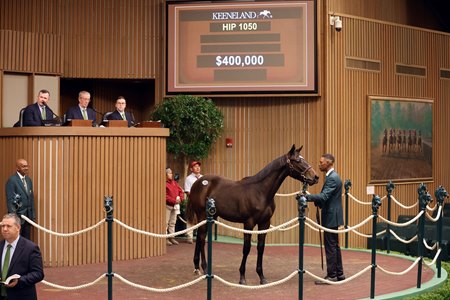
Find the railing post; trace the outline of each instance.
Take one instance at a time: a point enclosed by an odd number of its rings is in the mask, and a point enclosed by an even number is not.
[[[449,197],[448,193],[443,186],[439,186],[436,190],[435,192],[435,196],[437,200],[437,209],[439,212],[439,208],[442,207],[441,213],[440,213],[437,225],[437,231],[438,235],[437,240],[440,250],[441,248],[441,253],[438,257],[436,263],[437,273],[437,277],[441,279],[442,255],[442,251],[444,250],[441,245],[442,241],[442,230],[443,206],[444,198]],[[439,250],[438,248],[437,251]]]
[[[213,277],[212,272],[212,242],[213,244],[212,237],[212,225],[214,222],[214,218],[213,218],[216,212],[215,201],[213,198],[208,198],[207,203],[206,209],[207,221],[208,245],[207,271],[207,299],[210,300],[212,299],[212,281]]]
[[[351,183],[350,179],[347,179],[344,184],[345,192],[345,229],[349,228],[348,227],[349,219],[349,207],[348,209],[349,203],[349,189],[350,189],[352,184]],[[349,233],[347,232],[345,232],[345,247],[347,250],[348,246],[348,237]]]
[[[305,210],[307,207],[307,201],[306,197],[302,194],[302,195],[298,194],[296,197],[298,204],[298,210],[299,232],[299,265],[298,272],[299,276],[298,281],[299,288],[298,289],[298,298],[299,300],[303,299],[303,280],[304,268],[303,270],[304,262],[303,263],[304,255],[304,243],[305,221]]]
[[[387,218],[390,222],[391,220],[391,199],[392,191],[394,190],[395,186],[393,182],[391,181],[386,185],[387,197],[388,202],[387,213]],[[386,248],[388,255],[390,252],[390,225],[388,222],[386,232],[385,238],[386,236]]]
[[[113,196],[104,196],[104,206],[106,214],[107,230],[107,254],[108,264],[107,268],[108,268],[107,274],[108,280],[108,300],[112,300],[112,280],[114,275],[113,273],[112,266],[113,252],[112,254],[113,244],[113,231],[112,227],[113,219]]]
[[[378,210],[382,203],[381,202],[381,198],[377,195],[373,195],[372,202],[372,211],[373,215],[372,230],[372,239],[371,264],[372,267],[371,272],[371,281],[370,298],[374,300],[375,294],[375,278],[376,272],[375,274],[376,266],[376,236],[377,232],[376,231],[377,226]]]
[[[424,236],[426,205],[431,201],[431,197],[427,190],[427,186],[423,183],[418,187],[419,200],[418,198],[419,204],[419,212],[423,211],[422,215],[419,219],[418,242],[418,254],[420,258],[418,265],[417,283],[416,287],[421,288],[422,265],[423,265],[424,244],[423,243]]]

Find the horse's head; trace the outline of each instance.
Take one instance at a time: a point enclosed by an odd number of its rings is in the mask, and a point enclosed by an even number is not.
[[[301,151],[303,147],[302,145],[299,149],[295,149],[295,145],[294,144],[289,152],[286,156],[287,160],[287,164],[289,168],[289,176],[293,177],[293,178],[298,180],[309,185],[313,185],[317,183],[319,178],[315,171],[307,161],[300,155],[300,151]]]

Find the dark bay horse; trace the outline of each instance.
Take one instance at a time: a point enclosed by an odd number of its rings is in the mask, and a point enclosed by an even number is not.
[[[206,208],[207,197],[215,200],[216,212],[215,219],[219,217],[232,222],[243,223],[246,230],[252,230],[258,224],[258,230],[265,230],[269,228],[271,218],[275,209],[274,197],[285,178],[289,176],[302,182],[311,185],[318,183],[318,177],[312,166],[300,155],[301,147],[297,150],[294,144],[289,152],[274,160],[265,167],[254,176],[246,177],[239,181],[234,181],[217,175],[206,175],[198,179],[192,186],[186,212],[186,218],[190,223],[200,222],[206,219]],[[204,274],[207,269],[204,247],[207,227],[204,225],[198,228],[194,257],[195,272],[199,273],[200,254],[202,260],[201,264]],[[257,262],[256,271],[259,276],[261,284],[268,283],[263,274],[262,265],[266,234],[259,234],[257,245]],[[245,274],[247,258],[251,247],[251,234],[244,234],[243,258],[240,267],[240,284],[246,284]]]

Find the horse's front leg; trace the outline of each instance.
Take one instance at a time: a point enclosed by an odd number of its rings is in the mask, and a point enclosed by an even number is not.
[[[260,278],[260,284],[267,284],[267,281],[263,273],[263,257],[265,246],[265,244],[266,234],[259,234],[258,236],[257,251],[257,260],[256,271]],[[258,225],[258,230],[266,230],[270,225],[270,223],[259,226]]]
[[[242,259],[241,264],[239,269],[240,273],[240,279],[239,284],[241,284],[245,285],[246,283],[245,273],[246,271],[246,264],[247,258],[251,248],[251,235],[249,234],[244,234],[243,256]]]

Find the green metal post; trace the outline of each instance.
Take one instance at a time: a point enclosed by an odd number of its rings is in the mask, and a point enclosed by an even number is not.
[[[348,209],[349,203],[349,189],[350,189],[352,184],[351,183],[350,179],[347,179],[344,184],[345,192],[345,229],[349,228],[348,227],[349,217],[349,207]],[[345,247],[347,250],[348,246],[348,237],[349,233],[347,232],[345,232]]]
[[[372,226],[372,239],[371,264],[372,267],[371,272],[371,281],[370,298],[374,300],[375,294],[375,281],[376,271],[375,273],[376,267],[376,230],[377,226],[378,210],[382,203],[381,202],[381,198],[377,195],[373,195],[372,202],[373,221]]]
[[[298,210],[299,232],[299,267],[298,272],[299,276],[298,281],[299,288],[298,289],[298,298],[299,300],[303,299],[303,280],[304,268],[303,270],[304,264],[304,244],[305,214],[305,210],[307,207],[307,200],[305,196],[299,194],[295,197],[298,203]]]
[[[422,215],[419,219],[418,242],[418,254],[420,258],[418,265],[417,283],[416,287],[421,288],[422,267],[423,263],[424,247],[423,241],[424,237],[425,219],[425,212],[427,204],[431,201],[431,197],[427,190],[426,184],[421,183],[418,189],[419,199],[419,211],[423,211]]]
[[[214,223],[214,219],[213,218],[216,212],[215,201],[213,198],[208,198],[207,203],[206,209],[207,221],[208,243],[208,247],[207,270],[207,299],[210,300],[212,299],[212,281],[213,277],[212,272],[212,230],[212,224]]]
[[[390,222],[391,220],[391,198],[392,192],[395,187],[394,182],[393,184],[391,180],[386,186],[388,203],[387,214],[387,218]],[[388,222],[386,232],[386,248],[388,255],[390,252],[390,225]]]
[[[112,300],[112,280],[114,275],[113,273],[112,266],[113,252],[112,254],[113,244],[113,231],[112,227],[113,219],[113,200],[112,196],[104,196],[104,206],[107,216],[106,215],[107,229],[107,251],[108,267],[107,265],[108,270],[107,274],[108,280],[108,300]]]
[[[437,259],[436,263],[437,273],[437,277],[441,279],[442,258],[442,251],[444,250],[441,245],[442,239],[442,226],[443,210],[442,210],[438,220],[437,228],[438,236],[437,242],[441,250],[441,253]],[[443,207],[444,198],[449,197],[448,193],[443,186],[440,186],[436,189],[435,194],[436,198],[438,207],[437,208],[439,211],[439,207]]]

